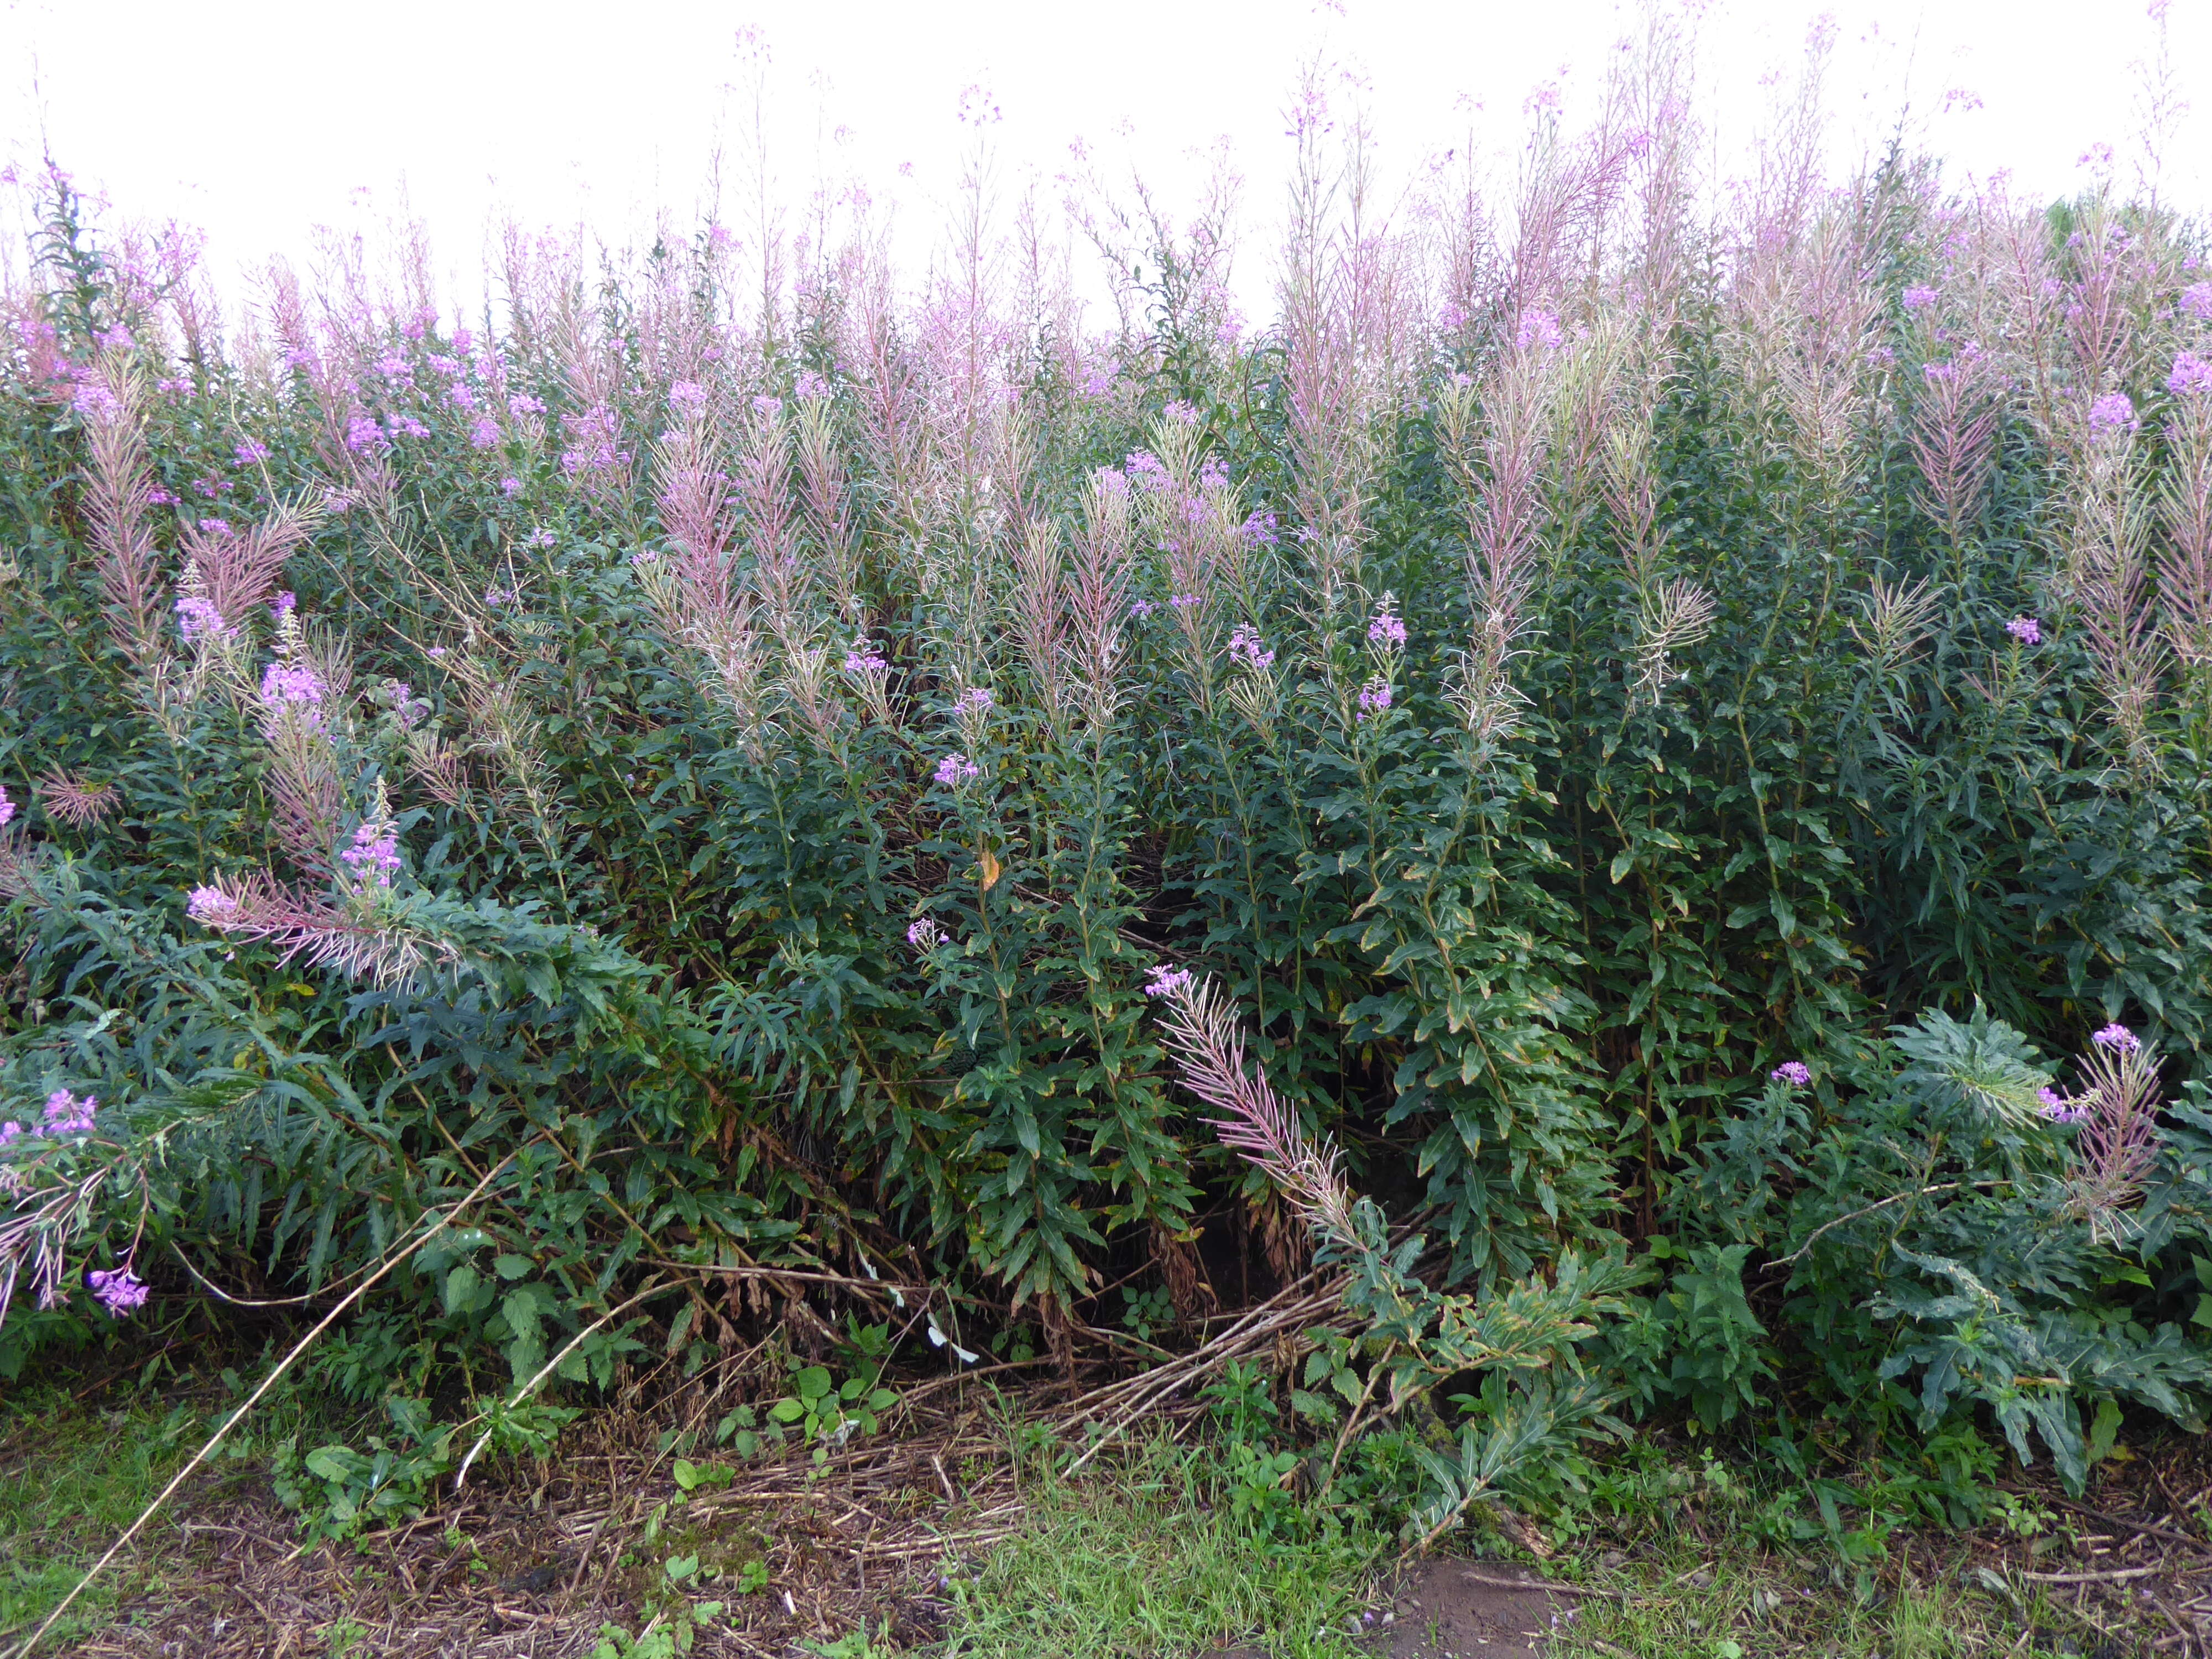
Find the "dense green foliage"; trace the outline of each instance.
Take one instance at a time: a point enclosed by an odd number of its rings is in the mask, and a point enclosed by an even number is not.
[[[1424,1230],[1426,1273],[1480,1299],[1582,1255],[1650,1269],[1595,1340],[1531,1364],[1593,1372],[1589,1393],[1809,1443],[1982,1422],[2078,1478],[2130,1402],[2193,1423],[2212,1371],[2196,1316],[2212,1279],[2212,1119],[2187,1108],[2107,1155],[2151,1107],[2089,1079],[2079,1124],[2039,1104],[2097,1027],[2124,1024],[2169,1095],[2197,1086],[2212,1030],[2212,697],[2189,492],[2212,465],[2212,391],[2179,368],[2208,328],[2177,228],[2104,199],[2045,216],[1938,192],[1898,164],[1729,240],[1674,224],[1672,252],[1533,257],[1526,233],[1428,319],[1316,218],[1294,251],[1281,326],[1239,343],[1196,249],[1162,249],[1121,333],[1087,344],[1041,307],[1001,316],[974,270],[904,313],[857,254],[757,316],[714,237],[599,278],[546,254],[471,337],[419,304],[276,287],[258,331],[219,343],[161,246],[96,234],[64,186],[14,313],[6,393],[0,775],[19,807],[3,855],[15,946],[0,1048],[5,1115],[34,1127],[52,1091],[99,1097],[90,1131],[15,1138],[0,1369],[106,1322],[82,1274],[128,1264],[173,1297],[343,1289],[495,1171],[488,1198],[384,1280],[330,1351],[331,1374],[365,1397],[561,1380],[605,1388],[631,1357],[704,1349],[769,1304],[684,1286],[684,1268],[894,1276],[972,1348],[1012,1322],[1107,1323],[1100,1288],[1141,1268],[1182,1303],[1303,1267],[1304,1225],[1193,1114],[1158,1041],[1144,980],[1163,963],[1211,975],[1243,1008],[1273,1085],[1389,1212]]]

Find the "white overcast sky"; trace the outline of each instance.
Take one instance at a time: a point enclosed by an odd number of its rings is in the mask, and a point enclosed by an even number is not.
[[[1279,208],[1287,149],[1281,112],[1301,63],[1318,54],[1362,76],[1387,162],[1406,172],[1466,133],[1468,102],[1480,104],[1493,145],[1510,143],[1531,90],[1559,80],[1571,113],[1638,10],[1610,0],[1127,0],[1088,6],[990,0],[856,0],[776,8],[648,0],[585,5],[565,0],[385,0],[369,6],[277,0],[0,0],[0,94],[10,160],[33,161],[41,146],[125,215],[201,225],[217,273],[304,246],[312,225],[369,228],[403,205],[428,223],[441,265],[460,293],[477,292],[486,223],[501,213],[538,226],[586,223],[617,240],[657,209],[696,210],[716,133],[742,116],[740,29],[756,28],[769,51],[769,152],[786,194],[796,199],[821,175],[858,176],[879,204],[896,201],[908,255],[926,250],[970,135],[957,118],[963,90],[980,85],[1004,117],[991,132],[1003,179],[1061,172],[1075,140],[1110,169],[1134,166],[1171,201],[1202,173],[1201,155],[1225,137],[1246,182],[1244,223],[1261,245]],[[1828,90],[1840,160],[1873,143],[1907,99],[1958,176],[2006,169],[2033,194],[2068,193],[2088,181],[2079,159],[2095,143],[2112,145],[2124,180],[2147,62],[2157,40],[2143,0],[1691,0],[1698,19],[1700,113],[1716,126],[1718,168],[1772,94],[1761,76],[1796,66],[1814,17],[1832,14],[1838,40]],[[2166,26],[2184,96],[2212,105],[2212,0],[2172,0]],[[2201,205],[2212,160],[2212,106],[2186,124],[2165,179],[2168,197]],[[1238,287],[1266,282],[1264,248],[1249,246]]]

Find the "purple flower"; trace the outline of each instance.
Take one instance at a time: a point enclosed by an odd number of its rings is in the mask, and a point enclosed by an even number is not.
[[[1239,624],[1232,632],[1228,648],[1232,658],[1243,663],[1256,672],[1269,669],[1276,660],[1276,653],[1272,650],[1263,649],[1260,637],[1250,629]]]
[[[16,812],[16,805],[8,797],[4,786],[0,786],[0,828],[3,828],[11,822]]]
[[[2178,299],[2178,308],[2198,320],[2212,321],[2212,281],[2196,283],[2183,290]]]
[[[1386,679],[1377,677],[1368,681],[1359,693],[1358,700],[1361,712],[1357,718],[1363,722],[1371,715],[1379,715],[1392,708],[1394,690]]]
[[[1169,477],[1165,465],[1154,454],[1140,449],[1133,452],[1126,458],[1123,470],[1129,481],[1141,487],[1151,487],[1166,483]]]
[[[1917,313],[1932,306],[1940,296],[1937,289],[1923,285],[1915,285],[1905,288],[1902,295],[1902,302],[1906,312]]]
[[[496,422],[487,416],[477,419],[471,427],[470,437],[471,447],[479,449],[487,449],[497,447],[502,441],[502,433]]]
[[[287,708],[298,708],[312,715],[318,713],[326,688],[311,666],[272,662],[265,668],[260,691],[263,702],[273,710],[281,712]]]
[[[925,917],[912,922],[905,933],[910,946],[925,952],[933,950],[944,942],[945,937],[942,928],[932,919]]]
[[[1522,313],[1516,330],[1516,344],[1518,349],[1527,350],[1533,346],[1544,349],[1556,349],[1563,343],[1564,336],[1558,318],[1547,311],[1533,308]]]
[[[1199,416],[1194,406],[1186,401],[1177,399],[1168,403],[1162,412],[1168,421],[1187,427],[1195,427],[1199,422]]]
[[[36,1134],[36,1130],[26,1131],[20,1122],[13,1121],[0,1122],[0,1147],[3,1147],[27,1134]]]
[[[1401,649],[1407,641],[1407,631],[1402,619],[1393,612],[1389,601],[1386,599],[1369,624],[1367,637],[1370,644],[1378,645],[1388,650]]]
[[[831,394],[831,388],[828,380],[821,374],[812,370],[802,370],[796,378],[793,395],[803,401],[815,401],[829,398]]]
[[[340,858],[353,872],[353,893],[357,896],[364,896],[373,889],[389,889],[392,873],[401,867],[402,860],[398,849],[396,829],[388,823],[364,823],[356,828],[352,845],[340,852]]]
[[[1255,509],[1245,519],[1239,532],[1248,546],[1256,547],[1274,544],[1279,541],[1277,516],[1271,512]]]
[[[994,697],[988,690],[980,687],[971,687],[962,692],[954,703],[953,711],[956,717],[963,719],[984,714],[994,706]]]
[[[230,632],[227,622],[215,605],[202,595],[187,594],[177,600],[175,606],[180,635],[187,642],[223,637]]]
[[[234,453],[239,465],[255,465],[266,459],[270,453],[268,447],[257,441],[248,439],[235,446]]]
[[[379,424],[366,413],[356,413],[349,418],[344,440],[346,449],[355,453],[374,453],[388,447],[388,440]]]
[[[94,1271],[88,1274],[88,1281],[94,1296],[114,1318],[122,1318],[143,1305],[148,1297],[148,1287],[126,1267],[109,1272]]]
[[[2019,616],[2005,623],[2005,630],[2011,637],[2023,645],[2033,646],[2041,643],[2042,636],[2039,620],[2033,617]]]
[[[204,534],[220,538],[230,538],[234,533],[233,526],[225,520],[216,517],[207,517],[198,520],[198,527]]]
[[[71,402],[81,415],[111,420],[121,413],[122,404],[107,386],[100,381],[90,381],[77,386]]]
[[[871,641],[860,641],[847,653],[844,661],[845,671],[849,674],[870,676],[887,673],[887,660],[875,649]]]
[[[2138,424],[2132,402],[2124,392],[2112,392],[2098,398],[2092,404],[2088,414],[2088,424],[2093,434],[2104,434],[2133,428]]]
[[[2048,1121],[2057,1123],[2071,1123],[2081,1121],[2087,1115],[2087,1109],[2086,1103],[2069,1099],[2047,1085],[2038,1090],[2040,1115]]]
[[[1143,994],[1149,998],[1170,997],[1190,992],[1194,984],[1194,977],[1189,969],[1161,963],[1148,969],[1146,981],[1143,988]]]
[[[291,591],[286,590],[278,592],[272,601],[270,608],[272,623],[281,624],[284,618],[296,609],[296,595]]]
[[[1202,596],[1194,592],[1172,594],[1167,602],[1170,608],[1177,610],[1188,609],[1202,604]]]
[[[517,416],[542,415],[546,412],[546,406],[541,400],[526,394],[515,394],[507,398],[507,406],[511,414]]]
[[[708,398],[709,394],[705,387],[691,380],[678,380],[672,385],[668,394],[669,403],[684,410],[696,410],[704,405]]]
[[[781,399],[763,393],[755,397],[750,403],[755,414],[773,419],[781,414],[782,404]]]
[[[1150,616],[1157,608],[1151,601],[1140,598],[1132,602],[1128,612],[1133,619],[1141,620]]]
[[[2142,1046],[2140,1040],[2130,1029],[2117,1023],[2112,1023],[2092,1034],[2092,1042],[2103,1049],[2125,1054],[2137,1052]]]
[[[941,759],[935,769],[934,775],[937,783],[945,787],[960,787],[980,776],[980,768],[958,751],[952,751]]]
[[[148,489],[147,496],[149,504],[160,506],[173,506],[179,504],[179,499],[176,495],[162,487],[157,485]]]
[[[44,1122],[46,1132],[56,1135],[89,1133],[94,1126],[94,1114],[98,1105],[97,1097],[88,1096],[80,1100],[66,1089],[58,1089],[50,1094],[45,1104]]]
[[[2177,397],[2195,395],[2212,392],[2212,361],[2193,352],[2183,351],[2177,356],[2166,384],[2167,390]]]
[[[204,884],[191,889],[187,899],[187,915],[191,919],[205,926],[219,927],[236,915],[240,907],[237,900],[217,886]]]
[[[402,413],[394,415],[391,421],[391,429],[395,433],[414,437],[426,437],[429,435],[429,428],[413,416]]]
[[[518,478],[509,477],[501,480],[500,488],[503,495],[511,499],[516,497],[521,493],[523,486]]]
[[[1790,1060],[1783,1063],[1770,1073],[1771,1079],[1783,1083],[1792,1089],[1803,1087],[1810,1085],[1812,1075],[1809,1069],[1802,1061]]]

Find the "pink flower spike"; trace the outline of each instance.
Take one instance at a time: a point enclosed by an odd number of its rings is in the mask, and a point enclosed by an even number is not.
[[[2135,1053],[2142,1048],[2141,1041],[2130,1029],[2117,1023],[2112,1023],[2093,1033],[2091,1041],[2100,1048],[2126,1054]]]

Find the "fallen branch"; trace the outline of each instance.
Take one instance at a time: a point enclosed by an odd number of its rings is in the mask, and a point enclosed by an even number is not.
[[[2020,1575],[2024,1579],[2038,1583],[2069,1584],[2125,1580],[2149,1577],[2172,1570],[2167,1565],[2151,1565],[2103,1571],[2068,1573],[2042,1573],[2024,1571]]]

